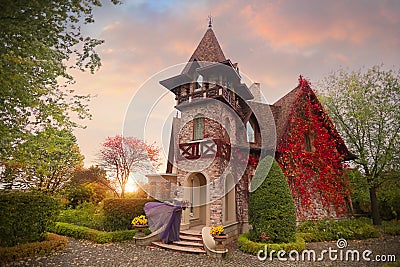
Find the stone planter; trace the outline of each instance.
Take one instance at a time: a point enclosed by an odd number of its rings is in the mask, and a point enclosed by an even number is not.
[[[148,227],[147,223],[146,225],[132,225],[132,228],[137,230],[138,232],[137,231],[136,236],[141,237],[145,236],[145,235],[142,231],[143,229],[148,228]]]
[[[216,246],[216,251],[225,251],[225,243],[228,238],[228,235],[221,235],[217,236],[214,236],[213,238],[215,242]]]

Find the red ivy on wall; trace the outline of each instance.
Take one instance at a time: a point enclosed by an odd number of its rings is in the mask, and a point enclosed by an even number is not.
[[[339,140],[332,135],[328,129],[333,129],[334,127],[311,88],[308,82],[300,76],[299,82],[300,89],[290,114],[288,124],[282,139],[277,148],[278,157],[277,159],[282,169],[288,180],[291,191],[298,210],[298,219],[305,219],[307,211],[308,213],[316,203],[322,204],[325,209],[330,211],[334,210],[337,216],[345,212],[346,195],[348,194],[347,185],[343,178],[343,163],[342,165],[343,156],[337,150]]]

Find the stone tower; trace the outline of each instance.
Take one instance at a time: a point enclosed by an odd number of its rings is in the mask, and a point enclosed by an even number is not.
[[[188,202],[190,207],[183,212],[181,227],[183,229],[198,225],[225,225],[227,231],[234,235],[238,233],[239,226],[247,222],[248,177],[249,171],[248,163],[249,153],[255,152],[250,148],[249,143],[257,146],[259,127],[256,120],[250,118],[252,113],[247,101],[253,99],[253,95],[247,86],[242,82],[237,63],[233,64],[224,54],[210,25],[188,62],[180,74],[159,82],[165,87],[176,95],[176,108],[180,113],[180,117],[174,118],[171,136],[171,140],[167,173],[176,174],[176,180],[177,188],[175,192],[176,197]]]

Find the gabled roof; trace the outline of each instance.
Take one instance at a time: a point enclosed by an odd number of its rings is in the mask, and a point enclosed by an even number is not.
[[[302,100],[298,98],[302,97],[301,93],[302,87],[301,76],[299,85],[272,105],[271,108],[276,109],[281,109],[277,111],[276,118],[274,113],[276,127],[277,139],[277,146],[281,142],[284,132],[288,130],[289,118],[292,110],[299,100],[300,101]],[[345,144],[344,141],[336,130],[335,126],[328,116],[325,116],[324,126],[329,132],[332,138],[337,139],[337,148],[339,152],[343,155],[345,160],[350,160],[356,158],[348,149]],[[307,84],[306,89],[314,98],[313,100],[316,105],[316,103],[321,104],[312,89],[308,86],[308,82],[305,80],[303,80]],[[327,113],[324,109],[322,112]]]
[[[188,62],[198,61],[219,62],[226,60],[226,59],[217,39],[211,27],[209,27],[203,37],[196,49],[190,58]]]

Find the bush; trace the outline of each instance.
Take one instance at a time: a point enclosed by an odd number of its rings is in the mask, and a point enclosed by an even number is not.
[[[298,234],[295,234],[295,241],[287,243],[268,243],[256,242],[249,240],[249,233],[244,233],[239,236],[238,241],[238,246],[241,251],[254,255],[257,255],[260,250],[265,250],[266,245],[269,251],[275,250],[275,254],[274,252],[272,256],[276,256],[276,253],[280,250],[284,250],[288,254],[291,250],[295,250],[299,252],[303,251],[306,247],[304,239]]]
[[[286,243],[294,241],[294,236],[296,229],[296,221],[295,208],[289,186],[283,173],[278,164],[273,158],[268,156],[261,161],[258,166],[255,174],[253,180],[262,182],[260,186],[250,194],[249,209],[249,221],[253,228],[249,232],[249,238],[254,241],[259,242],[259,241],[275,243]],[[268,168],[271,163],[272,160],[272,166],[268,173]]]
[[[46,229],[54,220],[60,209],[60,202],[57,200],[45,194],[37,192],[28,192],[12,191],[14,192],[2,193],[0,195],[0,216],[1,220],[0,225],[0,246],[10,247],[15,245],[43,240]]]
[[[79,205],[85,202],[91,202],[95,194],[93,190],[90,188],[83,185],[76,185],[74,186],[70,186],[65,189],[65,196],[68,201],[68,206],[75,208]]]
[[[57,222],[51,231],[58,234],[76,238],[79,239],[84,239],[92,241],[98,243],[107,243],[128,240],[132,240],[135,235],[137,231],[135,230],[125,230],[121,231],[109,232],[100,231],[81,226],[77,226],[72,224]]]
[[[11,247],[0,247],[0,263],[2,263],[14,261],[20,258],[29,257],[39,256],[48,254],[52,252],[64,249],[68,242],[68,238],[61,236],[55,234],[47,233],[43,242],[36,242],[24,244],[19,245]]]
[[[99,230],[103,230],[103,217],[100,208],[92,203],[85,202],[74,208],[70,208],[61,211],[56,220],[60,222],[65,222],[77,225]]]
[[[365,239],[379,236],[376,228],[371,224],[370,219],[366,218],[360,218],[358,219],[347,219],[339,221],[336,221],[332,219],[328,219],[319,221],[310,221],[302,223],[298,228],[297,231],[302,233],[301,235],[305,240],[306,242],[325,241],[333,241],[342,238],[349,240],[356,239]]]
[[[382,227],[383,233],[390,235],[400,235],[400,221],[398,220],[393,220],[391,221],[383,221],[382,223]]]
[[[400,219],[400,183],[397,179],[393,178],[394,179],[389,179],[378,188],[377,192],[377,196],[379,211],[381,218],[385,220]],[[353,169],[348,171],[348,175],[350,179],[351,187],[351,196],[354,209],[356,213],[366,214],[370,214],[371,208],[367,178],[357,170]]]
[[[378,189],[377,194],[379,210],[382,219],[387,220],[400,219],[400,182],[395,180],[390,180],[385,183]]]
[[[105,230],[108,231],[125,230],[130,228],[132,219],[137,216],[144,214],[143,208],[146,203],[155,200],[147,199],[143,199],[139,198],[135,199],[105,199],[103,206],[104,220],[103,225]]]

